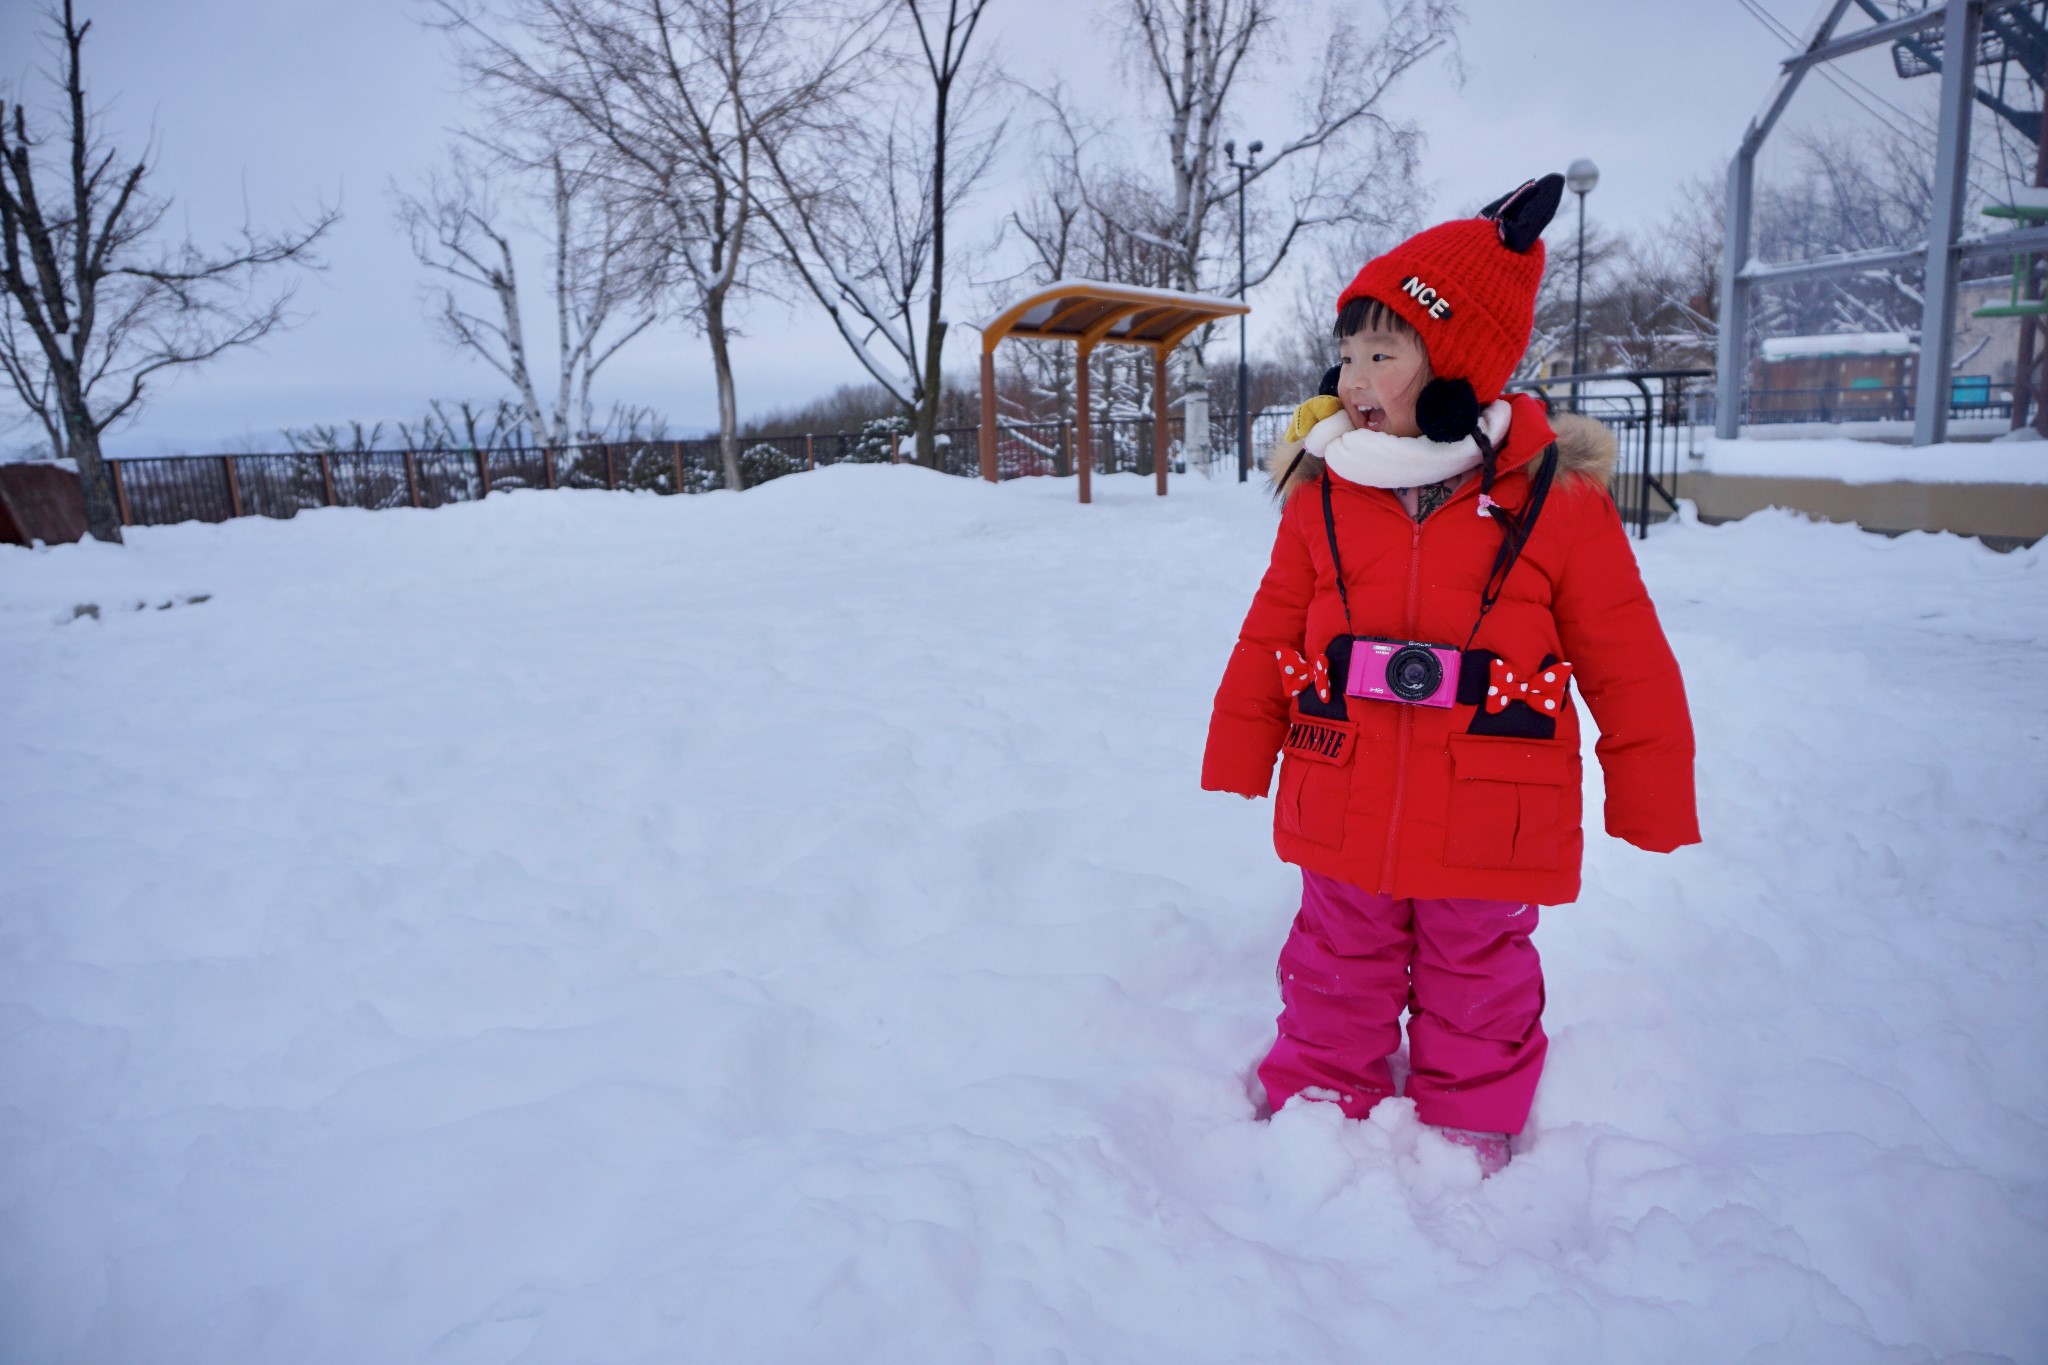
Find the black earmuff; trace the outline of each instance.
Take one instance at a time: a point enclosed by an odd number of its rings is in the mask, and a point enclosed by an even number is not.
[[[1416,423],[1424,436],[1435,442],[1454,443],[1471,437],[1477,430],[1481,407],[1470,383],[1464,379],[1435,378],[1428,382],[1418,396],[1415,412]]]

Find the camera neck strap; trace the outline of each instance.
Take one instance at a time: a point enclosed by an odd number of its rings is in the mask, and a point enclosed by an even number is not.
[[[1508,577],[1533,531],[1549,494],[1559,460],[1558,448],[1554,440],[1546,449],[1536,472],[1532,478],[1529,494],[1519,517],[1509,515],[1504,508],[1494,507],[1492,513],[1503,528],[1503,539],[1482,593],[1480,609],[1464,647],[1469,651],[1485,619],[1499,599]]]
[[[1346,623],[1347,634],[1356,635],[1350,612],[1347,587],[1339,549],[1331,488],[1332,475],[1326,468],[1320,480],[1320,494],[1327,538],[1333,562],[1333,569]]]
[[[1503,538],[1482,592],[1480,610],[1464,648],[1469,650],[1484,620],[1501,595],[1507,579],[1533,531],[1552,487],[1559,458],[1555,441],[1546,450],[1531,481],[1530,493],[1519,518],[1507,515],[1505,508],[1490,509],[1503,528]],[[1333,568],[1348,635],[1357,635],[1351,616],[1347,589],[1338,541],[1330,474],[1326,469],[1320,480],[1320,493],[1326,534],[1333,563]]]

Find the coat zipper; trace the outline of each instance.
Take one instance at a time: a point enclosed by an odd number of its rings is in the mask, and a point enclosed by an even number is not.
[[[1383,857],[1380,894],[1392,894],[1398,839],[1398,827],[1405,796],[1405,780],[1414,723],[1414,707],[1402,705],[1398,731],[1395,787]],[[1412,638],[1415,632],[1419,579],[1420,542],[1423,525],[1464,500],[1463,486],[1455,495],[1419,521],[1412,520],[1411,550],[1403,638]]]
[[[1400,710],[1395,786],[1384,853],[1380,893],[1391,895],[1399,823],[1405,791],[1406,770],[1413,727],[1413,706],[1403,705]],[[1419,554],[1422,522],[1412,521],[1411,550],[1403,636],[1409,638],[1413,636],[1419,583]]]

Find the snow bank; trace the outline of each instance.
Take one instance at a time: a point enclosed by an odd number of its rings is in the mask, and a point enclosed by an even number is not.
[[[1687,461],[1685,472],[1705,472],[1720,475],[1827,479],[1856,484],[1899,482],[2048,484],[2048,446],[2035,442],[1944,443],[1918,448],[1894,446],[1868,440],[1816,438],[1786,439],[1751,438],[1725,439],[1702,437],[1694,444],[1704,458]]]
[[[990,487],[900,467],[843,467],[704,498],[530,492],[429,512],[338,512],[134,531],[132,546],[0,552],[0,1076],[0,1358],[87,1362],[1268,1361],[1579,1361],[2038,1361],[2048,1334],[2048,1008],[2043,1002],[2048,600],[2038,551],[2001,557],[1947,536],[1882,539],[1781,514],[1661,529],[1642,556],[1694,694],[1707,845],[1658,859],[1592,834],[1583,901],[1545,914],[1553,1060],[1514,1165],[1490,1182],[1394,1101],[1360,1124],[1313,1104],[1256,1123],[1247,1082],[1278,1006],[1270,972],[1298,887],[1269,851],[1266,807],[1195,790],[1209,695],[1269,546],[1273,512],[1255,490],[1185,480],[1162,502],[1133,477],[1102,479],[1089,509],[1056,480]]]
[[[1848,440],[1860,443],[1879,443],[1900,446],[1911,445],[1915,424],[1909,419],[1888,418],[1855,420],[1746,423],[1739,429],[1743,440],[1762,441]],[[1950,418],[1946,428],[1950,441],[1964,444],[2014,438],[2009,417],[1959,416]],[[1695,428],[1695,441],[1712,434],[1712,427]]]

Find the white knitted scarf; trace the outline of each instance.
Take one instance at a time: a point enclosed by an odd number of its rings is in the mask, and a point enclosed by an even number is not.
[[[1331,472],[1351,483],[1385,489],[1413,488],[1441,482],[1476,468],[1482,462],[1479,444],[1472,436],[1453,443],[1441,443],[1422,437],[1405,437],[1352,426],[1348,413],[1341,409],[1312,428],[1303,441],[1304,449],[1324,460]],[[1509,429],[1512,408],[1506,400],[1496,400],[1481,411],[1480,426],[1497,451]]]

